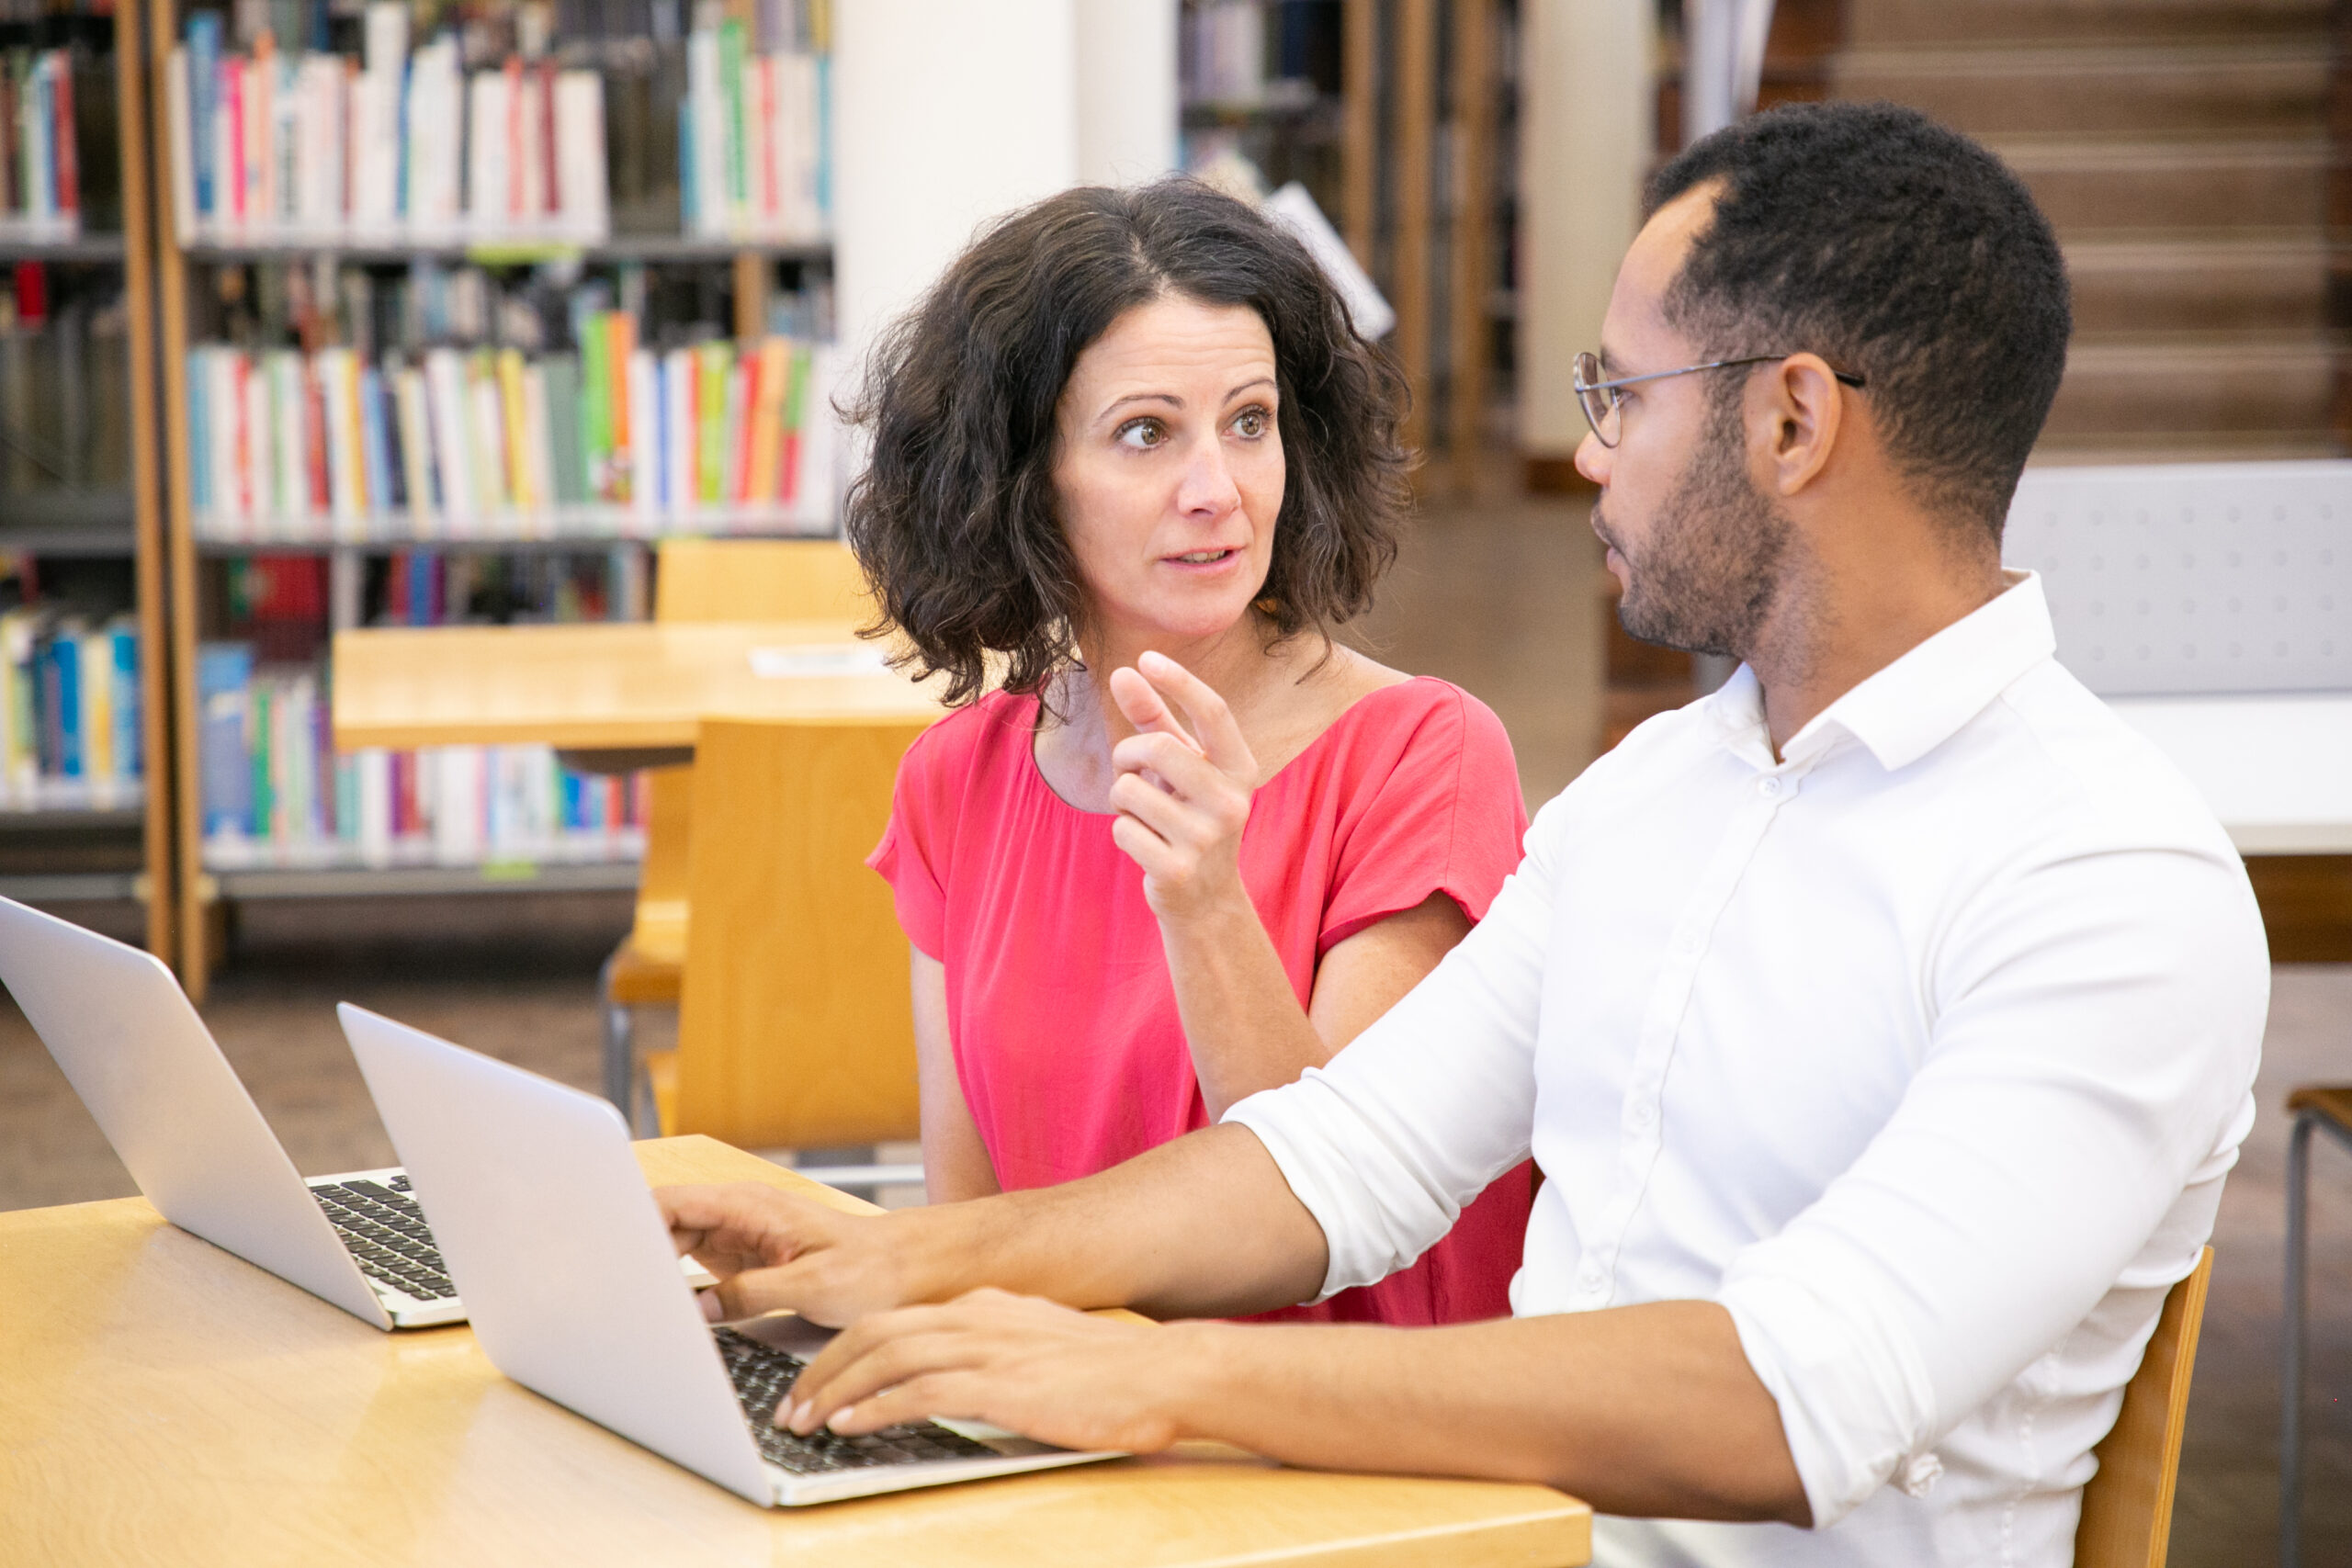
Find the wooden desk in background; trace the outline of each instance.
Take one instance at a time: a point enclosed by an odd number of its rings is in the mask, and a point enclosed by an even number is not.
[[[1570,1568],[1589,1561],[1589,1509],[1542,1486],[1336,1474],[1283,1469],[1217,1448],[797,1510],[763,1510],[504,1380],[465,1327],[386,1335],[174,1227],[137,1199],[0,1213],[0,1562],[49,1563],[594,1564],[826,1564],[826,1568],[1271,1564]],[[759,1179],[854,1208],[861,1204],[712,1140],[684,1137],[639,1145],[650,1181]]]
[[[692,748],[699,720],[712,716],[792,719],[828,724],[907,718],[942,711],[927,690],[880,665],[881,646],[858,642],[852,621],[695,624],[647,623],[348,631],[335,636],[333,651],[334,740],[338,749],[540,742],[569,750],[647,750]]]

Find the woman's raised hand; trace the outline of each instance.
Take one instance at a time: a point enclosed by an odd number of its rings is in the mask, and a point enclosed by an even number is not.
[[[1112,751],[1115,776],[1108,796],[1118,816],[1113,826],[1114,841],[1143,869],[1145,894],[1156,915],[1189,915],[1243,893],[1238,868],[1238,849],[1257,777],[1257,762],[1223,697],[1173,660],[1156,652],[1145,652],[1133,669],[1117,669],[1109,678],[1112,695],[1137,733],[1120,741]],[[1175,716],[1178,709],[1191,724],[1189,734]]]

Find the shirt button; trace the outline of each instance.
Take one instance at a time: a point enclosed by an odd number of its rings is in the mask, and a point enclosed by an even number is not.
[[[1758,781],[1757,788],[1759,795],[1769,798],[1776,796],[1780,794],[1781,786],[1781,779],[1774,776],[1766,776]]]
[[[1580,1288],[1589,1292],[1600,1290],[1602,1280],[1602,1270],[1596,1262],[1588,1261],[1581,1268],[1577,1276]]]
[[[1630,1107],[1629,1119],[1634,1130],[1647,1130],[1654,1119],[1656,1111],[1648,1101],[1636,1101]]]

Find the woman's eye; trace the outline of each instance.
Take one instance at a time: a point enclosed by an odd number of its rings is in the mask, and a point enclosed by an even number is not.
[[[1235,418],[1232,426],[1235,432],[1246,438],[1254,439],[1263,435],[1271,427],[1271,417],[1265,409],[1253,408],[1245,411]]]
[[[1164,441],[1166,433],[1160,422],[1154,419],[1138,419],[1127,423],[1115,433],[1114,439],[1119,445],[1132,449],[1142,450],[1155,447]]]

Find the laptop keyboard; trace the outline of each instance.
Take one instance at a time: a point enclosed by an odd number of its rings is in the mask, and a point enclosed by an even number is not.
[[[823,1429],[804,1438],[773,1425],[773,1413],[806,1363],[802,1359],[722,1326],[712,1331],[763,1459],[795,1474],[817,1474],[877,1466],[1000,1457],[990,1448],[929,1422],[900,1424],[863,1437],[846,1438]]]
[[[402,1174],[384,1184],[367,1179],[310,1188],[364,1274],[421,1301],[453,1299],[457,1294],[424,1222],[422,1207],[409,1195],[410,1180]]]

